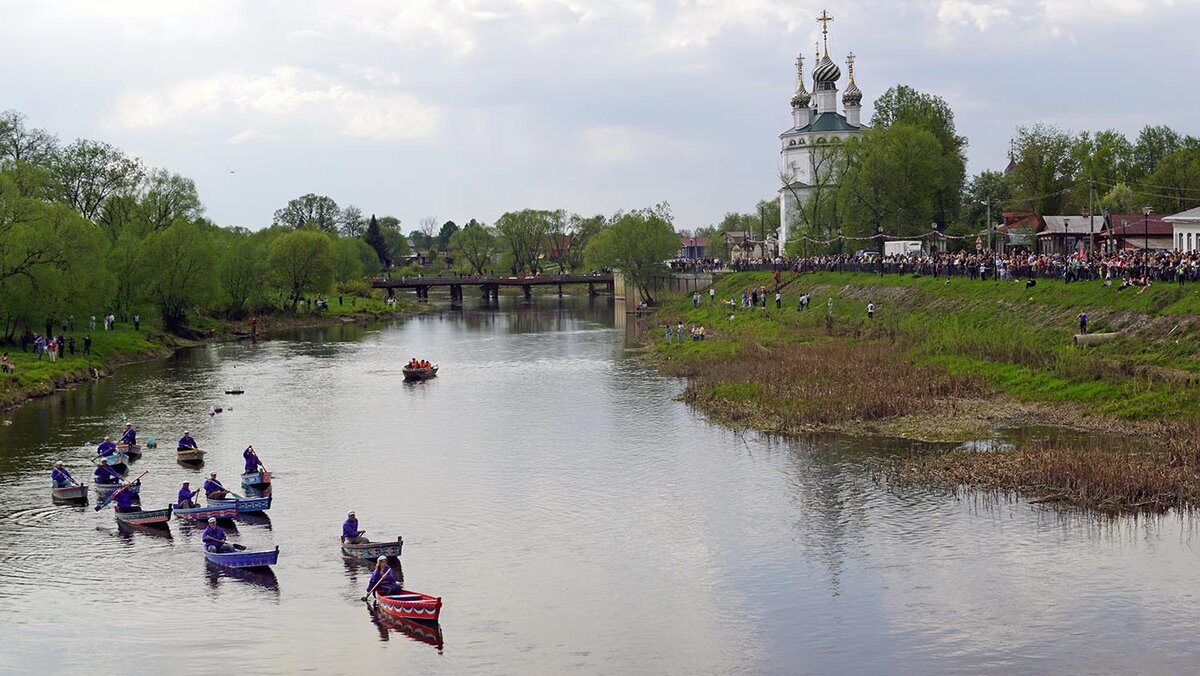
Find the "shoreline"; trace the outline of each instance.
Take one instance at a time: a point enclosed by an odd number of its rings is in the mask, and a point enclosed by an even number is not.
[[[34,401],[88,382],[111,376],[119,367],[168,357],[178,351],[211,343],[232,342],[251,338],[248,320],[220,320],[218,328],[202,331],[199,338],[186,338],[147,327],[142,333],[143,341],[154,347],[125,351],[114,351],[104,355],[101,360],[91,360],[86,364],[57,372],[38,382],[13,387],[0,395],[0,413],[10,412]],[[257,340],[271,340],[272,336],[282,332],[349,324],[366,324],[404,319],[435,310],[437,306],[402,301],[395,310],[380,312],[366,308],[347,314],[334,314],[306,317],[271,316],[261,317]]]
[[[844,273],[811,273],[785,278],[781,308],[774,307],[771,273],[724,273],[715,282],[716,304],[703,295],[699,307],[686,297],[665,302],[651,317],[640,320],[642,357],[662,374],[687,380],[679,398],[716,423],[733,429],[794,438],[819,433],[893,437],[938,444],[996,440],[1001,429],[1043,426],[1074,430],[1081,439],[969,452],[922,453],[884,463],[881,472],[898,483],[1012,491],[1037,502],[1114,511],[1148,511],[1200,507],[1200,450],[1193,421],[1200,420],[1193,360],[1200,340],[1187,315],[1200,294],[1165,288],[1141,297],[1107,293],[1096,285],[1040,285],[1036,292],[1001,282],[956,280],[955,284],[926,278]],[[1072,342],[1074,312],[1085,303],[1096,325],[1122,333],[1120,339],[1098,347],[1078,348]],[[678,324],[705,326],[706,340],[666,343],[662,330]],[[743,290],[767,287],[770,307],[731,307]],[[794,309],[802,292],[813,296],[809,310]],[[866,303],[877,305],[876,317],[866,318]],[[1101,437],[1109,441],[1107,447],[1086,440]],[[1124,472],[1107,471],[1116,463]]]

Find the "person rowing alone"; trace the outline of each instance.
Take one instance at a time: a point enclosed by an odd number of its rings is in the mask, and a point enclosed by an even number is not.
[[[369,543],[369,539],[362,537],[367,532],[358,528],[359,524],[354,511],[348,511],[346,520],[343,524],[343,531],[341,537],[342,543],[355,544],[364,544]]]
[[[96,484],[105,485],[111,485],[119,483],[121,478],[119,474],[109,466],[104,464],[100,464],[96,466],[94,473],[94,480]]]
[[[126,483],[115,494],[113,499],[116,505],[116,512],[133,512],[140,511],[139,508],[134,507],[133,503],[137,498],[132,489],[134,484]]]
[[[265,470],[252,444],[244,450],[243,455],[245,460],[244,473],[256,473]]]
[[[54,488],[64,488],[79,485],[70,473],[65,467],[63,461],[57,461],[52,471],[52,479]]]
[[[227,536],[224,530],[218,525],[215,517],[209,517],[208,524],[202,535],[202,541],[207,551],[214,553],[229,553],[235,551],[235,548],[227,542]]]
[[[199,489],[191,490],[189,482],[185,481],[178,493],[176,508],[181,508],[188,509],[196,507],[194,500],[195,496],[201,491]]]
[[[197,442],[191,437],[190,432],[185,430],[182,437],[179,439],[177,449],[197,449],[198,447]]]
[[[111,456],[117,452],[117,445],[112,441],[110,436],[105,436],[103,442],[100,443],[97,448],[97,455],[101,457],[107,457]]]
[[[124,431],[120,443],[124,444],[130,447],[135,446],[136,444],[137,431],[130,422],[126,422]]]
[[[220,500],[224,499],[228,496],[229,492],[217,479],[217,473],[210,473],[209,479],[204,482],[203,489],[207,498],[211,500]]]
[[[368,596],[373,592],[379,595],[395,595],[401,593],[401,586],[396,580],[393,572],[387,562],[387,556],[379,556],[367,588]]]

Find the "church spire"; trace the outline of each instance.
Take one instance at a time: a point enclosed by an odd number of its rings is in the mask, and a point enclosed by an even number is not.
[[[799,108],[806,107],[810,104],[811,96],[805,88],[803,73],[803,55],[798,55],[796,60],[797,72],[797,82],[795,91],[791,101],[792,108]]]
[[[846,58],[848,69],[848,84],[847,88],[843,94],[843,104],[848,107],[861,105],[862,95],[861,91],[855,83],[854,74],[854,67],[855,55],[851,51]]]
[[[822,23],[822,28],[824,47],[824,55],[828,57],[828,44],[827,40],[828,30],[828,22],[833,21],[833,16],[828,15],[827,11],[823,9],[821,15],[816,19]]]

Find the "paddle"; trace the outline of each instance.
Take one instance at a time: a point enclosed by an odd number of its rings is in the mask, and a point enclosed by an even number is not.
[[[236,543],[231,543],[226,540],[221,540],[220,543],[229,545],[238,551],[243,551],[247,550],[247,547]]]
[[[98,512],[109,504],[110,504],[115,496],[136,483],[150,471],[146,470],[133,481],[128,483],[120,488],[114,491],[93,509]]]

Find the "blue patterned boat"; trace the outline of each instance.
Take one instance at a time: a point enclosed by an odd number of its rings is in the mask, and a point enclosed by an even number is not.
[[[229,506],[221,506],[215,507],[210,504],[209,506],[190,508],[183,508],[175,507],[174,514],[177,518],[182,520],[205,521],[209,518],[226,519],[231,519],[236,516],[237,512],[236,508]]]
[[[207,560],[217,565],[229,568],[257,568],[268,567],[277,563],[280,548],[276,546],[274,550],[258,551],[242,551],[227,553],[216,553],[205,550],[204,555]]]
[[[272,501],[272,496],[260,497],[225,499],[222,500],[208,499],[208,507],[224,507],[236,509],[237,513],[247,513],[262,512],[269,509]]]
[[[270,473],[266,471],[260,472],[251,472],[243,473],[241,482],[244,488],[269,486],[271,483],[271,477]]]
[[[380,556],[399,558],[402,552],[403,540],[399,535],[395,541],[372,542],[357,544],[342,542],[341,548],[344,555],[356,558],[374,561]]]
[[[131,512],[115,512],[115,517],[118,522],[136,526],[148,526],[153,527],[166,528],[172,513],[172,507],[168,505],[168,508],[160,510],[150,510]]]

